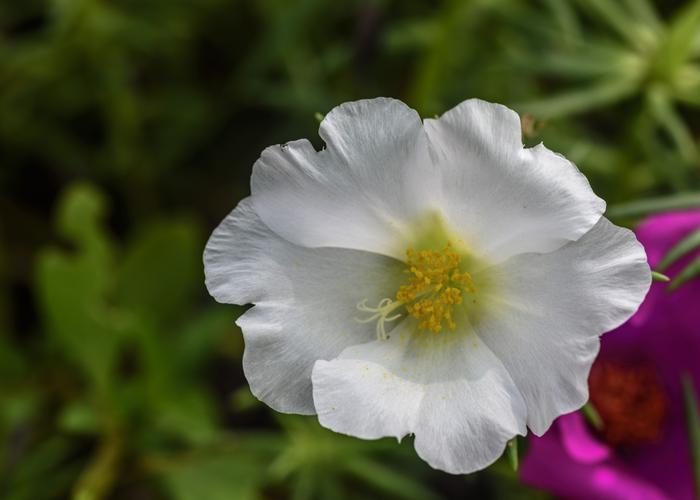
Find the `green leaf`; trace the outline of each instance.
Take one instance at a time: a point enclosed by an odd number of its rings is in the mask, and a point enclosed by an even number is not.
[[[641,24],[642,23],[656,29],[661,29],[661,21],[656,11],[654,6],[650,0],[623,0],[629,12],[633,14]]]
[[[325,481],[332,481],[342,485],[345,477],[352,476],[355,484],[358,479],[374,489],[391,493],[391,497],[412,498],[412,492],[419,492],[418,498],[432,498],[433,496],[427,488],[416,485],[406,489],[405,485],[416,480],[415,474],[411,476],[412,467],[416,462],[415,453],[411,450],[409,456],[404,456],[402,452],[409,449],[393,440],[363,441],[332,433],[320,426],[317,420],[283,415],[276,417],[288,434],[283,447],[269,468],[269,475],[277,482],[306,485],[309,477],[313,478],[313,492],[329,488]],[[385,467],[386,458],[390,459],[392,468]]]
[[[699,255],[675,277],[669,286],[669,288],[671,291],[676,289],[685,283],[694,278],[700,275],[700,255]]]
[[[197,228],[191,221],[175,219],[155,222],[146,226],[127,249],[119,274],[117,292],[121,304],[148,316],[163,324],[177,323],[203,285],[201,257],[202,245]]]
[[[693,467],[693,473],[695,481],[695,487],[696,495],[700,495],[700,414],[694,386],[691,376],[686,373],[682,378],[683,391],[686,419],[686,423],[688,430],[689,445]]]
[[[213,352],[225,355],[235,363],[241,359],[244,347],[242,333],[233,320],[245,311],[244,307],[225,304],[212,304],[200,313],[191,317],[178,331],[176,341],[172,342],[171,354],[183,373],[193,374],[200,372]]]
[[[30,450],[20,457],[20,461],[11,468],[4,469],[7,473],[7,482],[3,485],[3,500],[49,500],[57,498],[57,492],[65,491],[77,477],[80,465],[71,461],[71,457],[76,453],[77,445],[66,437],[59,435],[47,437]]]
[[[414,480],[409,476],[405,474],[399,473],[373,460],[357,458],[348,462],[345,466],[347,471],[361,479],[368,484],[388,494],[393,498],[400,498],[410,500],[427,500],[437,498],[437,496],[419,482]]]
[[[99,424],[97,416],[93,407],[85,400],[76,400],[67,405],[60,414],[58,420],[58,425],[61,430],[69,433],[88,434],[96,434],[99,429]]]
[[[173,500],[256,500],[262,497],[258,493],[261,480],[261,472],[265,470],[263,464],[244,450],[233,450],[229,452],[212,456],[194,456],[168,469],[161,477]]]
[[[675,107],[669,94],[664,88],[658,86],[654,86],[647,91],[647,100],[651,113],[657,122],[664,128],[675,145],[683,160],[689,163],[694,161],[697,156],[697,150],[693,136],[683,119],[679,114]]]
[[[618,1],[604,0],[579,0],[580,4],[594,13],[605,22],[633,47],[644,48],[647,41],[642,38],[641,33],[641,28],[646,27],[637,20],[632,19],[630,12],[624,10]]]
[[[250,389],[247,385],[243,385],[231,394],[229,399],[231,408],[238,412],[243,412],[260,406],[261,402],[251,393]]]
[[[65,190],[58,201],[56,223],[58,231],[64,236],[82,247],[86,250],[95,251],[101,250],[105,251],[105,238],[101,226],[106,210],[106,201],[103,195],[92,185],[80,183],[76,183]]]
[[[601,80],[581,89],[569,91],[544,99],[522,103],[514,106],[519,110],[531,113],[540,119],[561,117],[565,115],[570,115],[587,111],[613,103],[634,94],[637,90],[639,85],[634,79],[626,80],[617,80]]]
[[[670,267],[671,265],[684,256],[700,246],[700,228],[685,237],[673,247],[669,251],[664,257],[657,267],[658,271],[664,271]]]
[[[95,385],[105,390],[115,359],[117,341],[119,337],[119,315],[108,304],[108,294],[112,282],[113,257],[111,244],[101,227],[101,218],[104,213],[105,201],[100,193],[88,185],[78,184],[67,189],[59,202],[57,224],[59,231],[75,245],[76,249],[72,252],[57,248],[49,248],[39,253],[36,276],[38,301],[47,330],[69,358],[84,370]]]
[[[547,7],[552,13],[553,17],[561,29],[561,33],[564,35],[565,39],[576,40],[581,40],[581,26],[574,10],[569,2],[565,2],[558,0],[546,0]]]
[[[211,443],[217,437],[215,406],[209,391],[197,385],[201,376],[201,360],[191,360],[191,365],[178,353],[187,343],[180,345],[181,332],[165,332],[156,328],[154,323],[138,315],[128,331],[130,339],[134,342],[135,352],[139,357],[136,361],[140,368],[140,376],[121,384],[113,391],[125,407],[131,408],[133,413],[141,414],[148,422],[152,432],[145,437],[157,439],[164,436],[195,445]],[[209,353],[214,352],[214,346],[210,344]],[[211,334],[204,337],[211,339]]]
[[[562,52],[553,51],[541,54],[536,54],[523,55],[521,64],[526,65],[529,71],[564,77],[570,79],[584,79],[589,82],[591,79],[604,80],[618,79],[631,80],[634,75],[641,75],[646,69],[644,60],[631,51],[612,46],[608,43],[588,40],[585,44],[573,44],[572,49]]]
[[[159,398],[150,405],[151,417],[153,424],[153,429],[166,433],[170,436],[175,436],[194,446],[208,444],[216,441],[218,434],[218,430],[216,426],[215,409],[214,404],[208,393],[198,386],[191,385],[177,389],[171,385],[167,387],[167,393]]]
[[[680,193],[668,196],[656,198],[650,198],[622,204],[614,205],[608,208],[606,215],[611,218],[624,218],[639,217],[659,212],[696,208],[700,207],[700,193],[689,192],[687,193]]]
[[[700,29],[700,0],[696,0],[689,3],[675,15],[668,29],[656,59],[656,70],[662,78],[671,79],[679,70],[692,53],[693,44]]]
[[[291,487],[291,496],[290,500],[304,500],[313,498],[316,487],[317,479],[316,471],[306,469],[298,472],[294,478]],[[324,474],[324,480],[334,484],[334,478],[330,478],[328,474]]]
[[[653,281],[662,282],[669,282],[670,278],[666,275],[656,271],[652,271],[651,273],[652,279]]]

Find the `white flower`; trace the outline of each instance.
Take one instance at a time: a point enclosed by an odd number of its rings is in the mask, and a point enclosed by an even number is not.
[[[317,152],[307,139],[267,148],[253,168],[250,197],[242,201],[212,234],[204,254],[207,289],[219,302],[256,305],[238,319],[247,344],[242,364],[253,394],[277,411],[317,415],[323,427],[365,439],[414,434],[417,453],[432,466],[452,473],[466,473],[486,467],[501,455],[507,441],[529,429],[541,436],[556,417],[581,407],[587,400],[587,375],[599,348],[599,335],[618,326],[634,313],[651,285],[645,252],[631,231],[617,227],[601,216],[606,206],[571,162],[542,146],[523,148],[518,115],[506,107],[477,100],[467,100],[441,117],[422,121],[414,110],[396,100],[380,98],[343,104],[328,113],[318,132],[328,147]]]

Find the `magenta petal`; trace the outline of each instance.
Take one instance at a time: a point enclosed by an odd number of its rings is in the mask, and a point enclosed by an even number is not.
[[[671,500],[669,497],[654,485],[646,482],[642,477],[631,474],[618,466],[608,465],[603,465],[592,468],[590,472],[591,490],[591,495],[571,498],[608,499],[613,499],[628,500],[632,499],[647,500]]]
[[[694,230],[700,228],[700,210],[689,211],[673,212],[654,216],[647,219],[638,226],[635,232],[640,242],[644,245],[649,261],[651,268],[657,266],[665,254],[677,243],[685,236]]]
[[[651,217],[638,226],[636,232],[638,239],[644,246],[652,269],[656,267],[671,248],[687,235],[700,228],[700,210],[695,211],[667,213]],[[663,303],[667,314],[674,314],[678,312],[684,314],[695,314],[695,320],[700,319],[698,308],[687,308],[686,306],[693,303],[700,294],[700,280],[696,280],[683,286],[672,294],[667,293],[667,283],[653,283],[649,293],[636,314],[631,318],[630,323],[637,325],[644,324],[658,306],[659,301]],[[695,251],[664,271],[669,276],[673,277],[691,261],[700,252]]]
[[[613,451],[605,444],[599,441],[591,434],[583,417],[580,413],[576,412],[560,417],[557,422],[561,431],[562,443],[565,449],[574,461],[588,464],[602,461],[610,457]]]
[[[616,458],[608,458],[596,463],[588,463],[579,461],[566,450],[562,442],[563,431],[557,422],[543,437],[530,439],[530,447],[520,469],[520,477],[523,483],[545,490],[556,496],[573,500],[672,500],[656,486],[646,481],[643,476],[636,476],[631,472]]]

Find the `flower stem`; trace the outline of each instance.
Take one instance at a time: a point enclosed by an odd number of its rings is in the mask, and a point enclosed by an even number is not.
[[[117,429],[113,429],[105,436],[100,444],[97,452],[90,464],[80,477],[75,487],[73,497],[74,500],[100,500],[108,495],[118,475],[119,465],[123,449],[123,435]]]
[[[508,460],[512,469],[517,472],[519,465],[518,444],[517,436],[507,442],[507,450]]]
[[[682,378],[683,391],[690,449],[692,461],[696,495],[700,496],[700,415],[693,382],[689,374],[685,373]]]
[[[594,428],[598,430],[602,429],[603,425],[603,421],[595,407],[589,401],[582,407],[582,411],[586,419]]]

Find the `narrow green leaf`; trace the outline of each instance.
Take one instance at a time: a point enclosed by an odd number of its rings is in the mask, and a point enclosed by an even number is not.
[[[517,436],[509,441],[508,440],[507,447],[507,454],[509,463],[511,467],[514,471],[517,471],[519,467],[518,444]]]
[[[669,282],[670,278],[664,274],[661,273],[656,271],[652,271],[651,273],[653,282],[654,281],[663,282]]]
[[[698,256],[675,277],[669,286],[669,290],[674,290],[678,288],[685,283],[694,278],[700,275],[700,256]]]
[[[664,257],[661,262],[656,268],[660,271],[664,271],[680,258],[687,254],[700,245],[700,228],[685,237],[670,250]]]
[[[581,27],[574,10],[569,2],[563,2],[559,0],[546,0],[547,6],[552,13],[555,20],[561,28],[561,32],[564,37],[575,40],[582,40]]]
[[[664,197],[652,198],[621,204],[615,205],[608,209],[606,215],[612,218],[639,217],[654,213],[700,207],[700,193],[680,193]]]
[[[317,480],[313,470],[306,469],[300,471],[295,477],[291,489],[291,500],[305,500],[311,498],[313,498]]]
[[[661,22],[655,8],[650,0],[624,0],[628,10],[636,16],[639,21],[647,25],[656,29],[661,28]]]
[[[378,489],[390,494],[392,498],[402,498],[408,500],[433,499],[437,497],[432,492],[418,481],[404,473],[399,473],[375,461],[359,458],[347,462],[346,466],[346,470],[355,476]]]
[[[654,118],[668,134],[675,145],[682,158],[687,162],[693,162],[697,156],[697,150],[693,136],[686,124],[677,111],[668,92],[663,87],[655,86],[647,92],[647,101],[650,111]]]
[[[594,407],[589,400],[581,409],[585,418],[594,428],[599,430],[603,428],[603,421],[595,407]]]
[[[518,63],[527,67],[528,71],[564,77],[568,79],[584,79],[588,82],[595,80],[599,81],[628,80],[641,79],[647,70],[647,62],[637,54],[625,47],[613,45],[606,41],[601,41],[594,39],[587,39],[586,43],[570,42],[569,50],[561,51],[554,51],[538,54],[526,52],[513,52],[514,56],[518,56]]]
[[[700,0],[696,0],[689,3],[676,14],[669,27],[663,43],[659,50],[659,54],[656,59],[657,63],[656,70],[663,77],[667,78],[677,72],[682,65],[688,58],[692,52],[695,39],[700,28]]]
[[[514,107],[519,110],[531,113],[539,119],[554,118],[588,111],[624,99],[637,91],[638,83],[634,78],[621,80],[601,81],[584,88],[563,93],[554,97],[523,103]]]
[[[694,385],[690,376],[687,373],[682,376],[682,382],[689,441],[694,474],[696,495],[700,496],[700,416],[697,399],[695,393]]]
[[[635,47],[639,47],[641,42],[638,29],[639,23],[630,22],[630,13],[626,12],[621,6],[619,2],[606,0],[578,0],[582,6],[598,16],[603,21],[607,23],[609,27],[616,31],[619,35],[631,45]]]
[[[696,107],[700,107],[700,72],[693,66],[688,65],[684,70],[684,80],[683,85],[678,86],[675,90],[674,94],[674,98],[681,103]]]

